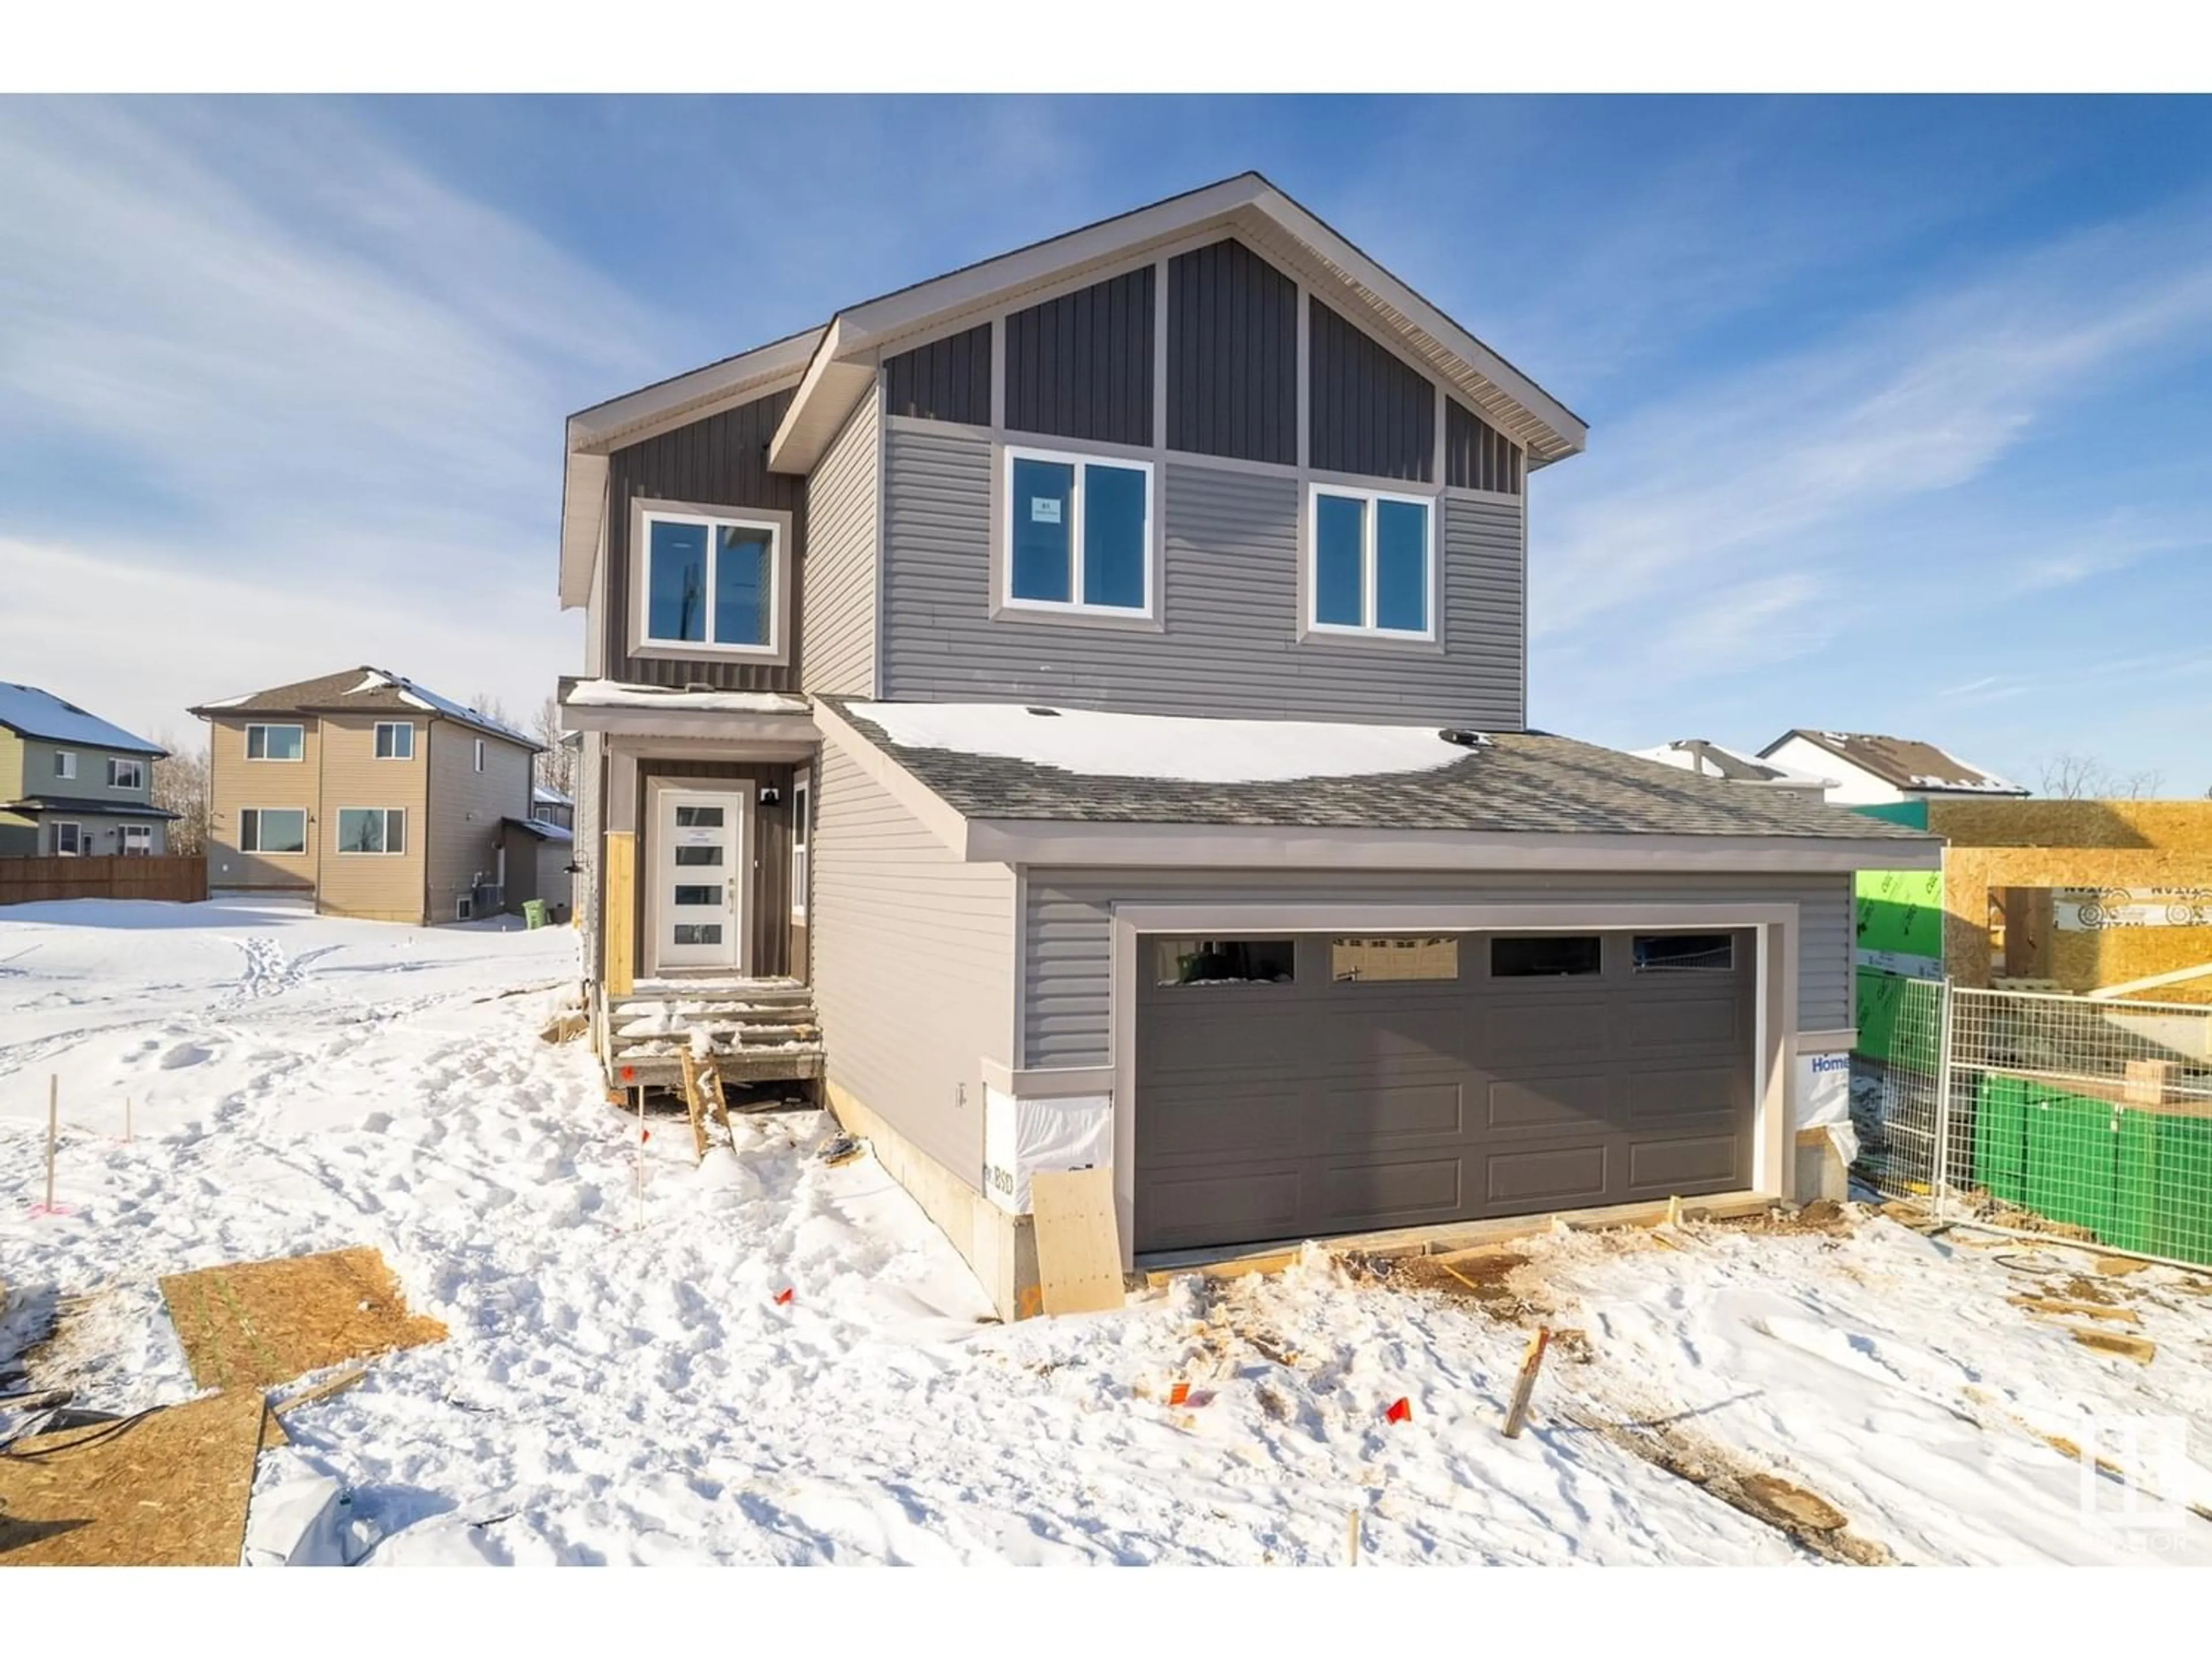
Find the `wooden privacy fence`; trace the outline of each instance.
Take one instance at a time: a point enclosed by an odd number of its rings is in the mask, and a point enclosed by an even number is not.
[[[121,899],[196,902],[207,897],[206,861],[204,856],[48,856],[0,858],[0,906],[27,902],[85,898]]]

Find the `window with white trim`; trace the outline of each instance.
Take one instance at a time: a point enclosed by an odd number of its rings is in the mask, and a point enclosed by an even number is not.
[[[74,781],[77,775],[77,756],[75,751],[56,750],[53,757],[55,778],[64,781]]]
[[[302,855],[307,850],[307,814],[304,809],[242,809],[240,814],[240,851],[264,855]]]
[[[246,757],[248,760],[298,762],[303,758],[303,726],[297,724],[248,724],[245,729]]]
[[[53,826],[53,852],[55,856],[70,857],[82,856],[85,851],[85,837],[81,825],[76,822],[57,821]]]
[[[145,763],[141,759],[110,757],[106,762],[107,786],[110,789],[140,790],[145,787]]]
[[[712,653],[775,656],[781,653],[780,526],[774,520],[649,510],[641,514],[643,643],[656,646],[694,645]]]
[[[121,826],[121,854],[127,857],[151,857],[153,844],[153,832],[151,825],[133,823]]]
[[[1312,631],[1422,640],[1434,640],[1434,502],[1427,498],[1316,483],[1309,497],[1307,555],[1308,628]]]
[[[474,740],[474,770],[480,775],[485,769],[485,740],[479,738]]]
[[[405,853],[405,809],[386,808],[341,808],[337,814],[337,852],[341,854],[371,855],[400,855]]]
[[[1005,451],[1005,605],[1009,607],[1106,616],[1148,617],[1153,613],[1152,541],[1152,470],[1149,462],[1010,447]]]
[[[800,781],[793,787],[793,799],[791,921],[803,924],[807,917],[811,816],[811,791],[809,782]]]
[[[374,727],[374,756],[379,760],[408,761],[413,759],[415,727],[411,722],[377,722]]]

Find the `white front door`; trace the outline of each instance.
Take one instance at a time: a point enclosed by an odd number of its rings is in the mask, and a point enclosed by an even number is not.
[[[745,817],[750,789],[739,790],[663,787],[657,790],[653,880],[647,907],[653,968],[741,968],[745,878]]]

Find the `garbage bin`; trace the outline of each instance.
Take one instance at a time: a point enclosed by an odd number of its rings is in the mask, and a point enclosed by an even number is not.
[[[535,929],[544,927],[546,921],[546,908],[543,900],[531,899],[524,902],[522,910],[526,929]]]

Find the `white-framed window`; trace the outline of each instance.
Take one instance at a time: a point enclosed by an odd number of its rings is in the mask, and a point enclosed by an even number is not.
[[[374,757],[380,760],[410,761],[414,756],[415,726],[410,722],[377,722],[374,727]]]
[[[336,850],[339,854],[399,856],[406,851],[404,808],[342,808],[338,811]]]
[[[1429,641],[1435,639],[1435,504],[1431,498],[1316,483],[1310,489],[1307,529],[1307,625],[1311,631]]]
[[[485,740],[480,737],[474,740],[474,770],[480,774],[485,769]]]
[[[1152,538],[1153,475],[1147,461],[1008,447],[1006,451],[1003,519],[1005,606],[1127,617],[1150,617],[1153,612]]]
[[[58,780],[74,781],[77,775],[77,754],[74,751],[58,750],[54,751],[54,775]]]
[[[240,811],[240,851],[265,855],[302,855],[307,850],[307,811],[300,808],[267,809],[246,808]]]
[[[153,846],[153,832],[151,825],[133,823],[121,826],[121,854],[127,857],[151,857]]]
[[[73,857],[83,855],[85,852],[85,837],[81,824],[71,821],[56,821],[53,825],[53,852],[55,856]]]
[[[778,519],[690,513],[654,507],[641,514],[641,644],[658,647],[685,647],[705,655],[781,657],[783,523]]]
[[[110,789],[142,790],[145,787],[146,768],[142,759],[110,757],[106,762],[107,786]]]
[[[298,724],[248,724],[246,728],[246,757],[248,760],[298,762],[304,757],[304,727]]]
[[[803,925],[807,916],[811,829],[811,788],[808,781],[797,781],[793,790],[792,869],[791,920]]]

